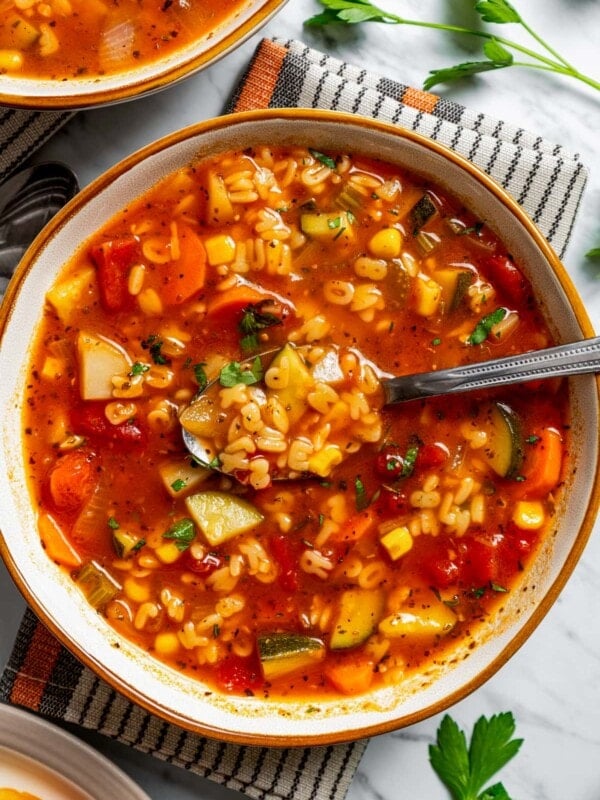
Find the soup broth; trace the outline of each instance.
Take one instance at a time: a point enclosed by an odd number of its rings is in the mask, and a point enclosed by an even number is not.
[[[432,370],[549,346],[553,342],[528,282],[485,220],[477,219],[448,193],[399,168],[357,155],[264,146],[202,160],[173,174],[120,212],[73,256],[49,293],[29,371],[23,437],[42,544],[50,557],[69,571],[87,599],[119,633],[163,661],[220,691],[295,699],[360,694],[451,658],[456,643],[470,641],[479,623],[497,610],[552,528],[556,496],[567,464],[568,396],[566,383],[555,380],[382,407],[381,376]],[[199,465],[182,446],[182,425],[211,446],[210,459]],[[212,378],[219,384],[208,405],[198,394]],[[263,350],[277,351],[270,363],[255,358]],[[291,468],[294,480],[276,479]]]
[[[244,0],[121,0],[52,0],[41,2],[29,0],[0,0],[0,72],[18,76],[59,80],[118,73],[165,57],[210,34],[231,19],[247,4]]]

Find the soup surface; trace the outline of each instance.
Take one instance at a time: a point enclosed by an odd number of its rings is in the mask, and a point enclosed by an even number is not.
[[[490,228],[437,188],[398,168],[356,155],[322,153],[312,149],[259,147],[250,151],[226,153],[178,171],[115,216],[70,261],[49,293],[29,372],[23,438],[42,542],[49,556],[69,571],[86,597],[120,633],[160,659],[222,691],[299,699],[362,693],[450,659],[457,642],[470,641],[478,623],[499,608],[552,526],[556,493],[567,465],[567,384],[549,381],[383,408],[380,377],[447,367],[547,346],[552,342],[527,281]],[[182,425],[211,448],[201,465],[182,446]],[[214,377],[217,391],[199,397],[199,391]],[[276,349],[273,360],[255,358],[260,351]],[[276,480],[289,469],[294,480]]]
[[[19,76],[59,80],[116,73],[161,59],[199,39],[208,36],[248,4],[245,0],[112,0],[0,0],[0,72]]]

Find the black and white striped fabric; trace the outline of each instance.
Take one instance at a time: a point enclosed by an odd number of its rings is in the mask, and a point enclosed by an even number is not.
[[[587,178],[587,172],[578,155],[523,129],[467,108],[457,103],[413,88],[331,57],[300,42],[275,39],[267,44],[278,46],[286,52],[277,69],[277,78],[268,101],[268,107],[308,107],[339,110],[369,116],[399,125],[429,137],[451,148],[486,172],[508,191],[524,209],[560,256],[564,254]],[[241,110],[239,99],[241,88],[258,73],[252,67],[229,104],[229,110]]]
[[[18,168],[46,141],[64,125],[67,121],[73,117],[75,112],[63,111],[56,112],[32,111],[0,107],[0,183]]]

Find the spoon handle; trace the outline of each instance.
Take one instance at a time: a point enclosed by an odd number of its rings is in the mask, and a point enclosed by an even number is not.
[[[390,404],[446,394],[451,394],[543,378],[600,372],[600,336],[588,339],[531,352],[438,371],[402,376],[383,380],[386,404]]]

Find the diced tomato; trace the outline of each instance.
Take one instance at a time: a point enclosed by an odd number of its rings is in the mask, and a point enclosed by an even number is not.
[[[394,516],[408,512],[410,508],[408,497],[406,493],[394,490],[384,485],[381,489],[379,497],[377,501],[377,506],[381,509],[382,517]]]
[[[126,307],[131,301],[131,296],[128,290],[128,282],[129,270],[138,259],[139,255],[139,248],[137,239],[133,236],[130,236],[105,242],[92,248],[90,252],[90,256],[96,267],[97,271],[101,302],[107,311],[118,311]]]
[[[117,442],[125,444],[144,444],[146,439],[145,433],[135,420],[129,420],[117,425],[110,423],[104,414],[105,404],[101,402],[89,402],[73,408],[71,420],[75,432],[87,436],[96,437],[101,440]]]
[[[262,673],[256,656],[252,656],[248,658],[243,658],[238,656],[232,655],[221,661],[217,668],[216,680],[220,688],[228,692],[239,693],[247,691],[249,692],[260,687],[263,683]]]
[[[506,295],[508,299],[516,303],[523,303],[532,292],[530,283],[520,270],[508,256],[494,255],[490,255],[485,258],[481,268],[493,285],[498,286]]]
[[[444,550],[441,549],[436,552],[430,553],[427,558],[424,558],[421,563],[421,569],[425,577],[435,588],[444,589],[459,582],[460,572],[458,563],[450,557]]]
[[[217,554],[210,552],[205,554],[200,558],[195,558],[190,550],[187,550],[185,554],[185,568],[199,575],[207,577],[222,566],[224,562],[223,558]]]
[[[459,561],[460,581],[466,588],[474,588],[483,586],[495,580],[498,573],[498,552],[496,547],[473,538],[464,538],[458,544]]]
[[[270,541],[270,547],[279,568],[278,583],[284,591],[291,593],[297,591],[299,587],[298,578],[298,558],[292,543],[288,537],[284,535],[274,535]]]
[[[95,454],[88,450],[78,449],[67,453],[59,458],[52,468],[49,478],[50,495],[57,508],[67,511],[74,511],[80,508],[91,496],[97,483],[96,460]]]
[[[375,469],[378,476],[385,480],[395,480],[401,476],[404,468],[404,458],[399,449],[391,445],[387,445],[377,454],[375,462]]]
[[[497,579],[499,567],[499,556],[497,542],[489,543],[480,541],[471,536],[462,538],[456,541],[438,539],[425,548],[420,557],[420,569],[425,579],[438,589],[444,589],[454,585],[460,585],[465,589],[479,588]]]
[[[440,443],[434,443],[432,444],[426,444],[420,447],[416,458],[415,469],[420,470],[430,469],[441,466],[445,462],[449,456],[449,452],[446,446]]]

